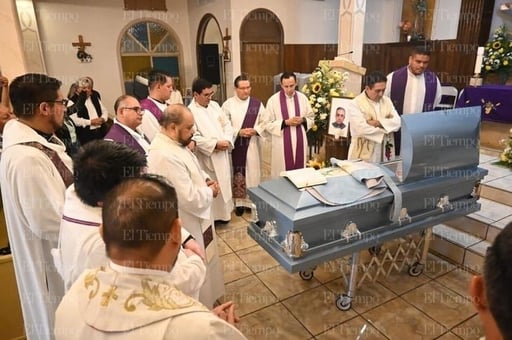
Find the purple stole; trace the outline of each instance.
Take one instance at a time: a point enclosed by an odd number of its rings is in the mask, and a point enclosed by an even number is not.
[[[405,90],[408,78],[408,73],[407,66],[405,66],[393,72],[390,95],[393,104],[399,115],[403,115],[403,107],[405,94]],[[427,70],[424,72],[425,88],[425,95],[423,105],[423,112],[432,111],[434,110],[434,101],[436,96],[437,84],[437,78],[434,72]],[[395,154],[400,156],[401,142],[401,135],[398,131],[394,133],[395,147]]]
[[[151,100],[148,98],[146,98],[142,100],[141,99],[140,104],[142,109],[150,111],[156,118],[159,123],[162,117],[162,112],[158,106]]]
[[[247,152],[251,138],[247,138],[239,136],[238,135],[234,143],[234,147],[232,151],[232,163],[234,171],[233,182],[233,198],[246,198],[246,184],[245,180],[246,168]],[[250,96],[248,108],[241,126],[241,129],[248,128],[253,128],[256,121],[261,103],[260,101]]]
[[[408,73],[407,66],[405,66],[393,72],[390,97],[399,115],[403,115],[403,107],[405,94],[405,90],[408,77]],[[434,72],[427,70],[424,73],[425,87],[426,88],[423,106],[423,112],[432,111],[434,110],[434,101],[436,96],[437,84],[437,78]]]
[[[302,125],[294,126],[286,126],[285,124],[283,132],[284,151],[285,163],[285,170],[299,169],[304,167],[304,139],[302,129]],[[284,121],[290,117],[288,111],[285,92],[282,89],[279,94],[282,117]],[[291,128],[296,130],[297,143],[295,159],[293,153],[291,133]],[[294,98],[295,116],[300,117],[300,110],[297,93],[294,93],[293,99]]]
[[[112,126],[104,138],[106,140],[111,140],[128,146],[132,149],[137,151],[146,157],[146,152],[134,137],[127,131],[123,127],[116,123],[112,125]]]

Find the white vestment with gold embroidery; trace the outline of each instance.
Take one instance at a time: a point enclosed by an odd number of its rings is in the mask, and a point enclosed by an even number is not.
[[[110,340],[171,339],[219,339],[237,340],[246,339],[244,335],[233,326],[216,316],[203,305],[186,295],[176,288],[166,278],[169,273],[155,270],[126,267],[110,263],[107,268],[88,270],[81,275],[62,300],[56,312],[55,333],[56,340],[101,340],[106,339]]]

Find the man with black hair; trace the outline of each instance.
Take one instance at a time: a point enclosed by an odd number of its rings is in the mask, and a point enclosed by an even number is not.
[[[282,171],[304,168],[306,163],[307,145],[307,140],[306,131],[313,126],[314,120],[314,113],[307,97],[302,93],[296,90],[297,81],[295,73],[289,72],[285,72],[280,76],[281,86],[281,90],[270,97],[267,103],[263,120],[266,130],[271,134],[272,140],[271,171],[271,177],[278,177]]]
[[[486,335],[485,339],[492,340],[512,339],[512,291],[510,288],[512,285],[512,271],[511,267],[512,259],[512,223],[509,223],[498,235],[491,246],[488,249],[484,260],[483,275],[479,275],[472,277],[470,284],[470,293],[473,303],[477,310],[485,330]]]
[[[59,248],[54,251],[56,266],[59,270],[64,280],[67,290],[84,270],[106,265],[108,261],[105,251],[105,245],[98,231],[101,222],[101,207],[106,194],[119,183],[129,178],[139,177],[145,170],[146,164],[145,156],[126,145],[108,141],[98,140],[86,144],[79,152],[74,159],[75,182],[66,192],[66,199],[63,210],[59,238]],[[205,276],[206,269],[201,258],[188,249],[186,255],[180,253],[179,260],[174,271],[169,279],[191,296],[197,297]]]
[[[175,189],[159,177],[142,177],[125,180],[107,194],[103,202],[102,215],[103,225],[101,231],[110,261],[107,266],[86,271],[78,279],[63,299],[56,313],[55,334],[57,339],[171,339],[199,339],[240,340],[246,338],[233,325],[237,320],[232,302],[226,303],[211,311],[182,292],[168,277],[173,274],[181,244],[181,223],[178,214],[178,202]]]
[[[28,339],[51,339],[55,310],[64,292],[62,281],[53,264],[50,250],[57,245],[58,233],[66,189],[73,181],[71,160],[65,151],[65,144],[53,134],[63,123],[67,100],[60,91],[61,81],[43,74],[29,73],[15,78],[10,85],[10,99],[16,119],[8,120],[3,132],[3,149],[0,164],[0,182],[9,240],[13,255],[15,273],[23,315],[26,335]]]
[[[430,58],[430,50],[423,46],[418,46],[412,49],[407,65],[388,74],[385,95],[390,98],[399,115],[432,111],[437,107],[441,100],[441,84],[436,74],[428,69]],[[396,155],[400,155],[400,133],[395,133]]]
[[[214,93],[212,83],[202,78],[198,78],[193,81],[192,87],[193,95],[193,99],[188,107],[193,114],[197,130],[193,138],[195,145],[195,153],[203,170],[207,172],[209,178],[218,182],[220,186],[220,193],[213,201],[212,207],[214,220],[225,224],[231,220],[231,214],[234,207],[232,197],[232,187],[230,157],[229,151],[233,149],[233,129],[231,123],[226,115],[217,102],[210,100]]]
[[[362,160],[375,163],[392,160],[395,156],[394,145],[393,132],[398,131],[401,125],[401,121],[390,99],[384,95],[386,84],[386,76],[380,72],[374,71],[365,76],[365,88],[362,93],[355,97],[353,101],[354,109],[349,111],[350,132],[352,137],[349,149],[348,156],[348,160]]]
[[[159,122],[162,116],[162,112],[167,106],[173,90],[173,80],[170,74],[164,71],[154,69],[148,73],[148,80],[149,94],[147,98],[141,100],[140,103],[141,108],[149,114],[143,115],[141,129],[150,141],[151,141],[160,130]]]
[[[233,172],[233,197],[235,201],[236,211],[237,215],[242,215],[244,207],[250,207],[251,203],[247,195],[247,188],[258,186],[261,178],[260,171],[261,162],[260,159],[260,139],[264,132],[264,128],[261,122],[261,116],[265,108],[259,99],[251,96],[251,84],[249,78],[245,73],[236,77],[234,81],[235,95],[224,102],[222,108],[227,115],[233,127],[233,132],[234,148],[231,153]]]

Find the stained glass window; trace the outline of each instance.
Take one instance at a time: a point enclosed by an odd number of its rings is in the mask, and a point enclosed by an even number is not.
[[[160,69],[168,72],[179,82],[180,73],[179,61],[181,53],[178,42],[172,32],[167,28],[159,23],[151,21],[143,21],[137,23],[126,29],[121,39],[120,46],[123,75],[125,81],[133,81],[135,74],[143,74],[147,72],[152,68]]]

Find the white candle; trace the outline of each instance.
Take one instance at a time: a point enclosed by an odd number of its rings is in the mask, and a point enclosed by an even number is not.
[[[482,63],[483,63],[484,47],[478,47],[477,51],[477,55],[476,59],[474,72],[475,74],[479,74],[481,73]]]

